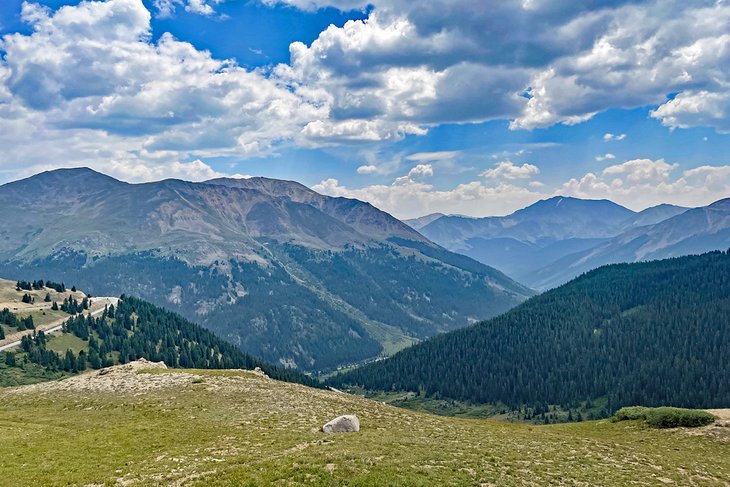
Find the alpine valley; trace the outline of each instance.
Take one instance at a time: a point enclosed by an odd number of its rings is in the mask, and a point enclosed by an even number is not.
[[[535,294],[493,268],[438,246],[399,220],[359,200],[323,196],[298,183],[262,178],[213,180],[202,183],[171,180],[142,184],[128,184],[88,169],[62,169],[0,186],[0,274],[13,280],[43,278],[72,282],[94,295],[116,296],[126,292],[175,311],[207,328],[247,352],[271,361],[309,371],[322,371],[392,353],[425,338],[498,315]]]

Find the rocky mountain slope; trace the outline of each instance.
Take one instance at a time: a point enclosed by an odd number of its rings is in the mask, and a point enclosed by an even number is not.
[[[567,256],[593,248],[630,229],[659,222],[685,212],[686,208],[669,205],[660,205],[637,213],[607,200],[585,200],[567,197],[554,197],[539,202],[504,217],[473,218],[456,216],[443,216],[417,228],[424,236],[453,251],[462,253],[504,272],[518,281],[537,289],[546,289],[557,283],[548,279],[537,277],[537,272]]]
[[[93,294],[114,295],[126,292],[165,306],[209,328],[246,351],[272,361],[309,370],[326,369],[388,353],[436,333],[499,314],[525,299],[532,292],[486,265],[444,250],[393,217],[361,201],[322,196],[297,183],[260,178],[193,183],[173,180],[142,184],[127,184],[87,169],[71,169],[48,172],[0,187],[0,272],[11,278],[35,278],[39,276],[76,283]]]

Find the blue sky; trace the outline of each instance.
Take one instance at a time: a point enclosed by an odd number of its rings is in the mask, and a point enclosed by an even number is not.
[[[7,0],[0,4],[0,132],[0,183],[56,167],[87,165],[130,182],[176,177],[198,181],[221,175],[256,175],[296,180],[327,194],[364,199],[402,218],[438,211],[482,216],[507,213],[545,197],[561,193],[586,198],[609,198],[637,210],[664,202],[694,207],[730,195],[730,6],[721,1],[593,2],[480,2],[465,0],[437,0],[418,6],[403,0],[376,0],[369,4],[351,0],[102,0],[89,2],[45,0],[35,3]]]

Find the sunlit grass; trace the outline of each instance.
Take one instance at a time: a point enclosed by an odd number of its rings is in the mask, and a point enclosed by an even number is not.
[[[730,476],[730,442],[703,436],[692,436],[681,430],[653,430],[633,421],[617,423],[605,421],[563,425],[539,426],[440,417],[391,407],[375,401],[268,380],[246,371],[176,371],[154,370],[133,377],[141,385],[151,373],[160,380],[177,378],[176,385],[145,391],[128,386],[113,393],[83,390],[59,391],[42,386],[35,392],[0,391],[0,428],[3,432],[0,453],[4,465],[0,484],[30,485],[107,484],[133,482],[137,485],[162,485],[174,482],[196,485],[489,485],[624,485],[634,481],[642,485],[677,484],[723,485]],[[322,424],[335,416],[350,413],[359,415],[363,429],[359,434],[326,435],[319,430]]]

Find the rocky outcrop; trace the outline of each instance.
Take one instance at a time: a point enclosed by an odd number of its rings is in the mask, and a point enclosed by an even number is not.
[[[323,432],[328,433],[340,433],[359,432],[360,428],[360,425],[358,417],[354,415],[343,415],[331,420],[322,427]]]

